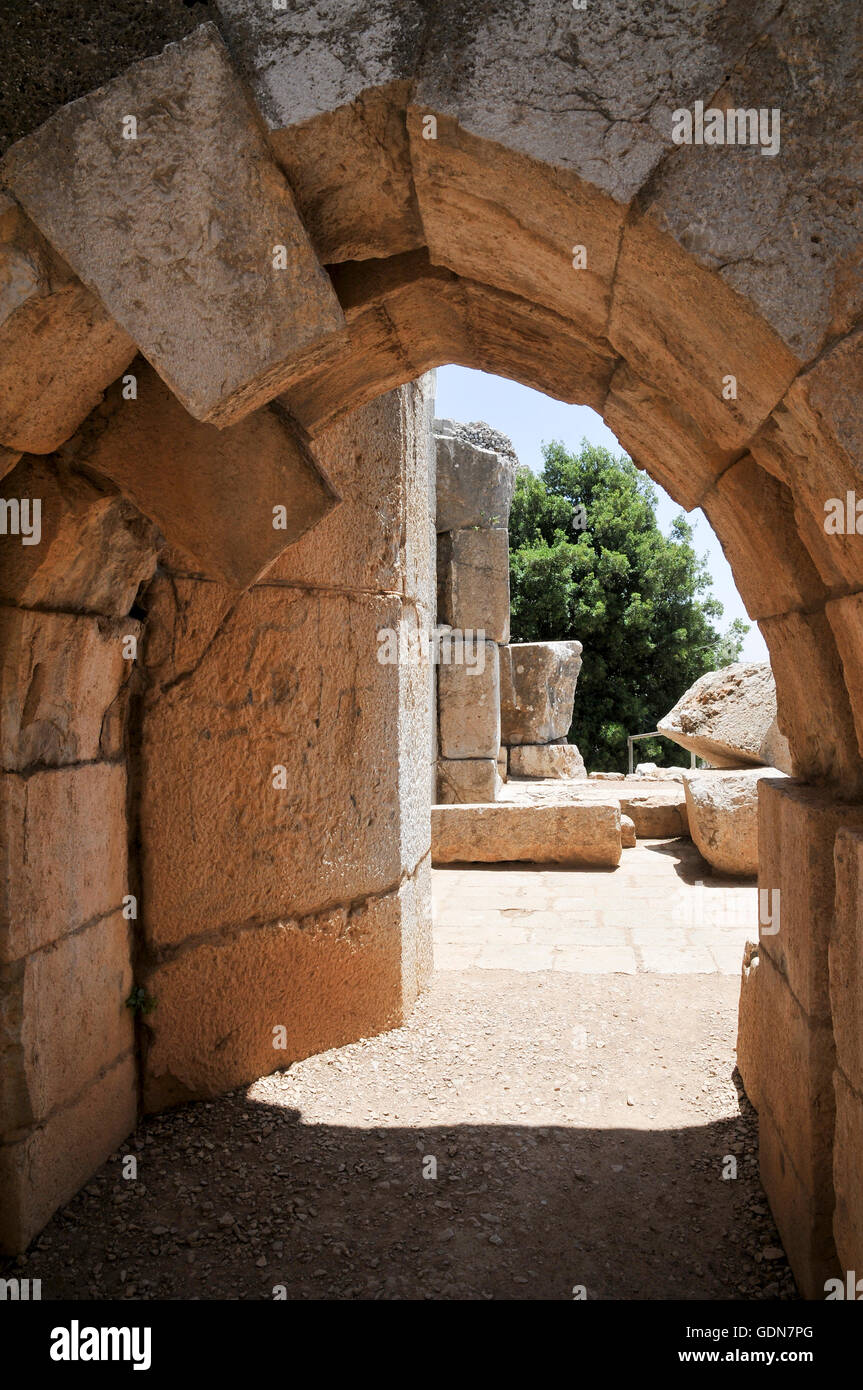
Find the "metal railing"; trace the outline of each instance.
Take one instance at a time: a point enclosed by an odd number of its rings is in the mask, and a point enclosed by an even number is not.
[[[634,750],[633,746],[636,741],[652,738],[664,738],[674,742],[674,740],[657,730],[651,732],[627,736],[628,770],[630,776],[634,771]],[[692,769],[697,767],[696,754],[690,750],[690,765]]]

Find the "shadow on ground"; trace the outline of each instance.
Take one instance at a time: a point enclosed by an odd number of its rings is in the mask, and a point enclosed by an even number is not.
[[[574,1286],[584,1286],[589,1299],[709,1299],[797,1297],[758,1183],[754,1112],[743,1097],[739,1119],[668,1131],[483,1125],[361,1129],[305,1124],[297,1111],[253,1102],[243,1089],[217,1100],[189,1105],[149,1120],[123,1150],[138,1157],[137,1180],[124,1180],[120,1153],[51,1221],[20,1265],[22,1274],[42,1280],[42,1298],[272,1299],[279,1284],[289,1299],[572,1299]],[[737,1180],[721,1178],[727,1154],[737,1159]]]

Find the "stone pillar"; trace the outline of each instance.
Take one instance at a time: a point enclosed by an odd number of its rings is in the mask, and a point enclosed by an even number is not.
[[[859,995],[850,1001],[848,982],[841,973],[859,950],[852,883],[856,862],[848,858],[850,847],[843,831],[839,841],[840,893],[835,894],[834,843],[843,825],[863,831],[863,807],[839,802],[826,791],[792,780],[763,778],[759,783],[759,881],[761,928],[757,969],[749,968],[742,999],[741,1074],[758,1107],[761,1178],[797,1282],[806,1298],[824,1298],[824,1282],[839,1272],[834,1235],[834,1161],[840,1176],[840,1187],[851,1199],[835,1217],[846,1259],[859,1248],[854,1222],[859,1222],[859,1194],[848,1194],[847,1183],[859,1161],[850,1136],[859,1120],[859,1098],[854,1089],[860,1078],[854,1059],[859,1037]],[[828,947],[835,914],[841,925],[828,969]],[[841,1025],[841,1064],[834,1043],[834,1027]],[[843,1137],[834,1155],[834,1131]],[[836,1096],[840,1097],[841,1121],[838,1130]],[[834,1095],[834,1070],[839,1079]]]
[[[517,462],[509,442],[484,426],[464,426],[448,420],[435,421],[437,561],[437,712],[439,735],[436,800],[440,803],[485,803],[495,801],[500,785],[500,650],[509,640],[509,567],[508,520]]]
[[[28,526],[0,540],[0,695],[3,711],[0,787],[0,839],[3,861],[0,932],[0,1249],[21,1252],[58,1207],[71,1197],[136,1124],[137,1086],[133,1014],[127,1004],[132,986],[132,943],[136,906],[128,865],[126,708],[141,623],[131,615],[139,586],[154,572],[156,553],[151,527],[110,488],[102,489],[57,462],[26,457],[4,481],[5,499],[15,499],[20,520],[28,503]],[[39,527],[30,526],[38,503]]]
[[[586,770],[578,748],[566,740],[571,725],[577,679],[581,666],[582,644],[576,641],[511,643],[501,650],[501,718],[503,743],[508,747],[508,765],[511,776],[530,778],[586,778]]]
[[[381,398],[317,437],[316,449],[343,503],[289,550],[242,596],[198,576],[175,554],[150,590],[146,659],[149,683],[144,702],[139,771],[143,941],[139,977],[155,1005],[146,1017],[145,1106],[150,1109],[220,1091],[314,1053],[400,1024],[431,970],[429,723],[430,695],[427,641],[432,605],[427,469],[430,438],[430,387],[426,379]]]

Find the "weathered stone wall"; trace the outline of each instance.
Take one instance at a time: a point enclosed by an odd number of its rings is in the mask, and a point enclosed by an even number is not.
[[[430,663],[422,636],[431,624],[427,467],[431,403],[428,382],[390,393],[318,438],[319,451],[344,502],[241,596],[191,572],[177,555],[160,571],[145,600],[149,608],[139,774],[142,916],[141,980],[157,1004],[146,1020],[145,1105],[150,1108],[224,1089],[307,1055],[398,1024],[430,973]],[[383,631],[398,635],[398,661],[384,661]],[[274,1049],[274,1028],[286,1030]]]
[[[152,528],[115,492],[47,460],[26,457],[4,481],[4,498],[40,502],[39,542],[25,546],[23,534],[0,537],[0,698],[3,720],[0,785],[0,843],[3,855],[0,925],[0,1247],[22,1250],[59,1204],[69,1198],[134,1126],[138,1099],[133,1017],[126,1004],[133,983],[132,954],[136,889],[128,861],[126,709],[136,670],[128,640],[140,638],[142,624],[132,615],[138,589],[153,573],[157,554]]]

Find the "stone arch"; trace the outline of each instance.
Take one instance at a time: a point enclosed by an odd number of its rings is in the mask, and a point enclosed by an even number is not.
[[[2,225],[14,292],[0,369],[0,440],[11,475],[6,493],[28,497],[48,469],[94,489],[71,552],[100,543],[98,509],[120,518],[115,535],[135,530],[127,498],[167,541],[170,573],[151,589],[153,630],[171,634],[169,688],[189,688],[197,652],[213,652],[269,585],[338,589],[332,578],[279,578],[285,544],[334,525],[340,485],[331,468],[355,413],[445,361],[480,367],[598,410],[634,459],[687,508],[703,506],[727,554],[748,610],[762,627],[776,672],[780,719],[801,784],[764,792],[764,886],[786,892],[785,929],[763,945],[759,981],[762,1039],[781,1027],[797,1049],[787,1069],[772,1070],[750,1028],[753,1083],[762,1098],[762,1171],[799,1280],[812,1293],[834,1261],[834,1186],[843,1216],[835,1235],[847,1268],[863,1229],[848,1192],[863,1144],[860,1001],[830,974],[827,944],[834,918],[848,958],[860,959],[847,865],[843,901],[834,900],[833,843],[839,828],[860,826],[863,761],[860,601],[863,555],[857,531],[825,532],[824,502],[855,492],[861,461],[861,232],[849,157],[856,137],[847,94],[861,84],[842,18],[806,0],[790,5],[667,5],[612,34],[598,17],[551,4],[351,6],[349,24],[307,5],[273,16],[248,0],[218,0],[219,28],[208,24],[57,113],[4,157]],[[719,108],[778,108],[785,123],[780,160],[757,148],[675,146],[671,111],[699,100]],[[4,1152],[8,1184],[39,1187],[38,1216],[20,1217],[10,1241],[32,1232],[62,1190],[40,1171],[23,1110]],[[4,600],[13,611],[61,611],[52,565],[36,589],[21,549]],[[156,1105],[237,1081],[237,1066],[196,1068],[192,1034],[187,1075],[151,1092]],[[366,1017],[382,1027],[422,981],[415,963],[394,981],[391,1003]],[[404,455],[424,407],[403,393],[398,450]],[[291,524],[281,536],[261,523],[275,495],[289,497]],[[385,874],[387,892],[416,894],[417,845],[409,880]],[[410,586],[400,574],[399,608],[421,611],[421,585]],[[8,951],[22,1010],[25,950]],[[54,741],[42,761],[83,761]],[[127,376],[135,377],[137,410],[125,409]],[[104,619],[107,600],[85,600],[84,611]],[[45,1142],[47,1173],[58,1141]]]

